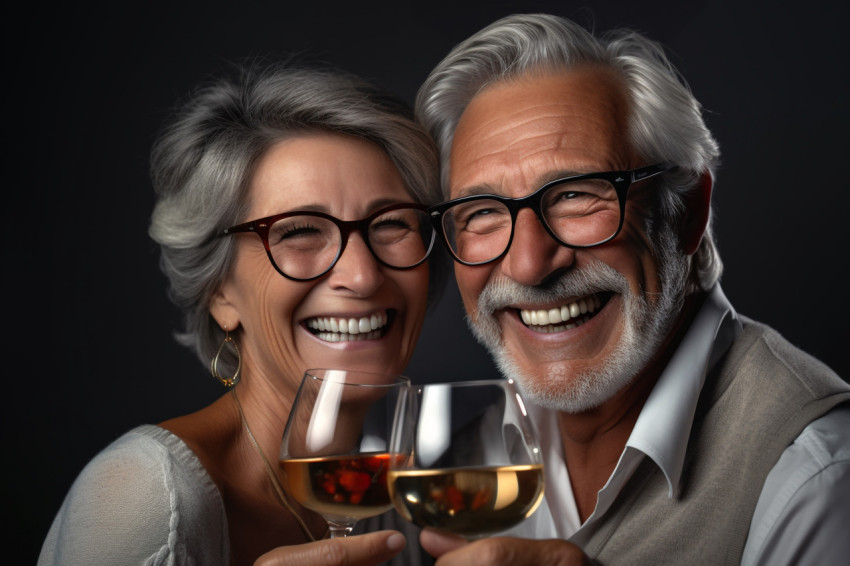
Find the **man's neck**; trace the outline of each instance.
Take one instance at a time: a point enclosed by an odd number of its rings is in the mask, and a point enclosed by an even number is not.
[[[645,402],[658,377],[659,373],[651,374],[645,371],[613,398],[598,408],[576,414],[558,413],[558,423],[567,467],[581,522],[585,521],[594,510],[598,491],[603,487],[613,472]]]
[[[655,356],[631,382],[599,407],[579,413],[558,413],[558,420],[565,459],[581,522],[585,521],[594,510],[598,491],[605,485],[614,470],[646,401],[668,362],[705,298],[704,293],[688,296],[679,316]]]

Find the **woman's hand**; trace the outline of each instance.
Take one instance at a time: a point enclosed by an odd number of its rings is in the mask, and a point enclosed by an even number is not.
[[[587,565],[592,563],[579,547],[569,542],[557,539],[537,540],[508,537],[497,537],[481,539],[470,543],[462,538],[444,534],[425,528],[420,535],[420,543],[427,552],[437,558],[436,566],[500,566],[534,566],[542,564],[549,566],[562,566]]]
[[[360,535],[356,535],[343,538],[327,539],[305,544],[279,547],[261,556],[254,562],[254,566],[307,566],[311,565],[332,566],[373,566],[389,560],[398,554],[407,545],[403,535],[396,531],[387,530]]]

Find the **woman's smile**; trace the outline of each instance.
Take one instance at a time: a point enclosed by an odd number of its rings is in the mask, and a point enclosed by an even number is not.
[[[311,333],[321,340],[329,342],[338,342],[372,340],[376,340],[388,333],[393,317],[393,311],[387,310],[381,310],[366,316],[327,316],[313,317],[305,320],[304,324]]]

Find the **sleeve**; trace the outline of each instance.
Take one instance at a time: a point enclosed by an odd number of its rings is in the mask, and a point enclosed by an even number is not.
[[[73,484],[50,528],[37,565],[91,566],[123,564],[127,565],[138,564],[157,565],[174,563],[170,547],[174,542],[169,540],[175,518],[172,507],[173,496],[169,474],[170,460],[164,446],[142,436],[129,433],[96,456],[83,470]]]
[[[843,406],[836,409],[809,425],[784,453],[768,476],[757,505],[742,560],[743,566],[797,566],[816,565],[820,566],[845,565],[850,554],[850,539],[847,535],[847,526],[850,522],[850,406]]]

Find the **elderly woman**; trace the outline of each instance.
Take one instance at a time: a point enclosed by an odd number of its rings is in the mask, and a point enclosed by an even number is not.
[[[38,564],[180,564],[327,563],[330,556],[348,563],[373,564],[393,558],[404,546],[404,538],[394,530],[326,541],[327,524],[321,518],[288,498],[268,461],[276,457],[285,423],[304,370],[313,367],[338,367],[388,373],[402,373],[412,354],[425,316],[429,285],[436,290],[437,270],[427,264],[434,236],[421,205],[438,200],[437,161],[430,139],[413,121],[405,104],[357,78],[337,71],[280,67],[246,68],[235,77],[199,88],[160,137],[152,151],[152,174],[157,200],[149,233],[161,247],[161,265],[170,282],[170,296],[185,314],[185,328],[179,337],[230,391],[214,403],[192,414],[131,430],[94,458],[75,481],[47,536]],[[404,243],[388,242],[377,236],[387,224],[411,231]],[[329,254],[302,243],[322,237]],[[417,559],[409,546],[410,556],[397,559],[414,564]]]

